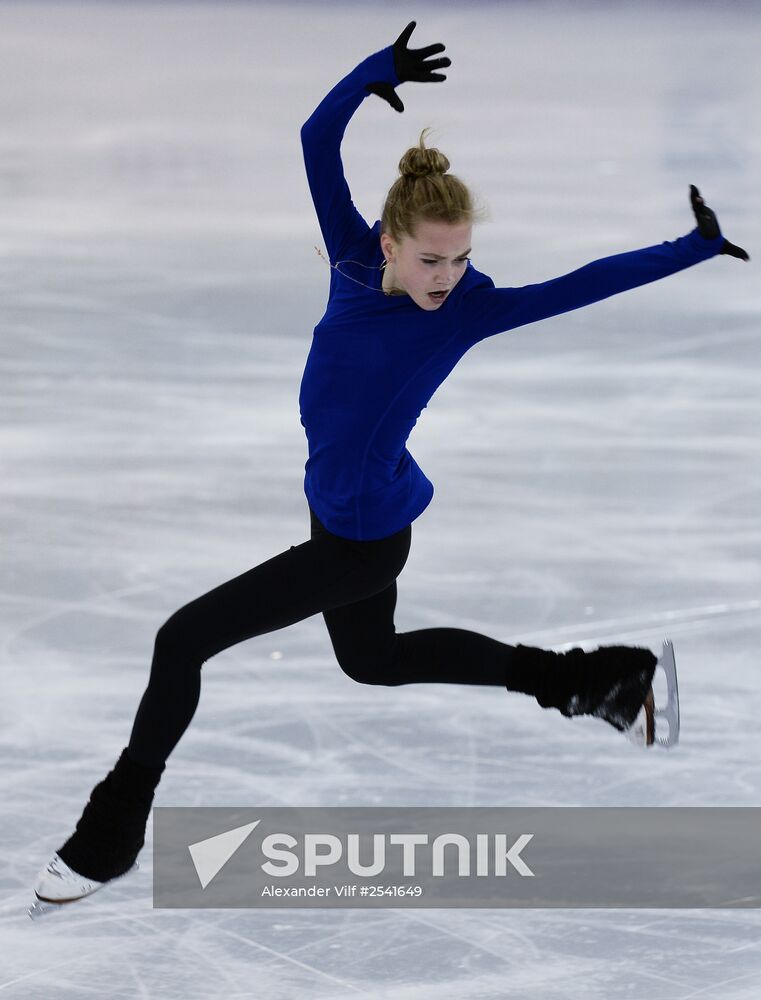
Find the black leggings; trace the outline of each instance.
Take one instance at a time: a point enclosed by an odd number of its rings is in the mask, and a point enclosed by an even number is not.
[[[283,628],[321,612],[324,617],[338,663],[348,676],[359,683],[390,686],[423,682],[503,686],[533,695],[532,674],[514,648],[479,633],[453,628],[432,628],[397,634],[393,621],[397,594],[396,580],[407,560],[411,543],[411,525],[388,537],[373,541],[352,541],[328,532],[311,509],[311,538],[206,593],[173,613],[157,632],[149,681],[138,708],[129,743],[129,754],[136,762],[155,767],[165,762],[192,719],[199,701],[201,667],[208,658],[244,640]]]

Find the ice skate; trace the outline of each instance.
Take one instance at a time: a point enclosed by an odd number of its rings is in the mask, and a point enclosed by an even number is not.
[[[654,713],[652,683],[659,660],[650,649],[620,645],[605,646],[586,652],[577,646],[561,654],[518,644],[517,650],[526,669],[531,674],[533,691],[538,702],[543,708],[555,708],[567,717],[590,716],[600,718],[621,733],[643,732],[642,741],[646,746],[648,737],[652,737]]]
[[[677,744],[679,739],[680,723],[678,689],[673,643],[664,638],[662,652],[656,668],[664,671],[667,686],[666,703],[662,706],[656,704],[652,686],[633,724],[625,731],[629,740],[636,745],[645,747],[654,745],[669,748]],[[664,720],[667,732],[663,733],[663,724],[658,720]]]
[[[33,919],[43,913],[86,897],[137,867],[137,856],[144,845],[146,827],[155,790],[165,766],[149,767],[133,761],[125,748],[113,769],[94,788],[74,832],[53,856],[48,865],[40,872],[35,889],[36,901],[28,912]]]
[[[86,878],[69,867],[56,852],[48,864],[39,874],[35,889],[35,900],[28,910],[28,915],[34,920],[51,911],[57,911],[67,904],[86,898],[116,879],[98,881]],[[124,874],[128,874],[139,867],[136,860],[131,868]]]

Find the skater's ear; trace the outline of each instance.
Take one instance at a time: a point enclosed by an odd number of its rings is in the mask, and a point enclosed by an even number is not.
[[[386,233],[382,233],[380,239],[380,243],[383,254],[387,261],[391,260],[393,258],[395,251],[395,245],[394,241],[390,235]]]

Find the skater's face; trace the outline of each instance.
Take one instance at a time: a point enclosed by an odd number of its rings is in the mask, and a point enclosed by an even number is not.
[[[409,295],[419,306],[427,311],[437,311],[465,273],[471,248],[472,227],[470,223],[451,224],[442,222],[419,222],[415,237],[407,236],[397,243],[386,233],[381,234],[381,246],[387,263],[384,269],[383,288],[389,292],[400,291]],[[438,290],[446,292],[444,296],[433,296],[429,294]]]

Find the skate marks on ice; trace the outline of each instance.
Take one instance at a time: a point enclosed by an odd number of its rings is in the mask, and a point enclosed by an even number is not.
[[[42,604],[47,606],[45,610],[5,631],[0,643],[0,653],[10,657],[13,653],[12,643],[38,628],[60,617],[73,612],[103,613],[116,616],[129,616],[131,620],[137,613],[130,607],[126,608],[122,602],[124,598],[160,592],[166,581],[154,578],[150,582],[134,584],[110,590],[104,590],[76,599],[57,598],[35,599],[35,603],[38,607]],[[16,604],[31,604],[31,599],[6,592],[0,592],[0,602],[7,601]]]
[[[293,949],[289,952],[267,946],[251,937],[222,927],[216,927],[216,933],[223,934],[243,944],[248,948],[255,949],[274,962],[284,963],[308,974],[309,978],[318,978],[333,987],[339,986],[350,992],[366,995],[365,990],[347,981],[322,970],[317,966],[296,958]],[[74,908],[79,916],[83,907],[72,907],[70,903],[43,902],[39,900],[29,909],[29,916],[36,921],[46,913],[58,912],[70,914]],[[86,900],[102,888],[106,888],[119,881],[140,867],[137,861],[134,866],[124,875],[103,884],[91,892],[80,898]],[[125,919],[121,914],[114,916],[105,916],[105,920]],[[339,930],[336,934],[327,936],[327,941],[344,933]],[[223,974],[224,970],[214,963],[215,970]],[[98,900],[99,906],[109,902],[104,898]],[[82,921],[78,920],[75,927],[82,927]],[[10,984],[0,983],[0,990]],[[110,912],[105,906],[101,914]],[[135,922],[150,926],[145,922],[139,920]],[[209,962],[213,962],[213,957],[208,955]],[[151,927],[151,932],[155,934],[155,928]],[[109,903],[114,904],[113,897]]]

